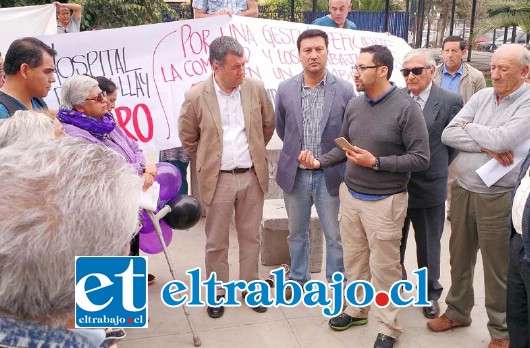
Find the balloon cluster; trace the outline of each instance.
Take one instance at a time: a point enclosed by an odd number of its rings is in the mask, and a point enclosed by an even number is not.
[[[164,241],[167,246],[171,243],[173,235],[173,229],[187,229],[192,227],[199,221],[202,214],[202,209],[198,200],[191,196],[187,195],[179,195],[178,192],[182,184],[182,178],[178,169],[170,163],[162,162],[157,164],[157,175],[155,179],[160,185],[159,204],[157,210],[158,211],[166,205],[170,206],[171,210],[159,223]],[[153,223],[145,210],[141,210],[141,220],[142,227],[139,232],[140,234],[140,249],[147,254],[156,254],[162,252],[163,248],[154,227]]]

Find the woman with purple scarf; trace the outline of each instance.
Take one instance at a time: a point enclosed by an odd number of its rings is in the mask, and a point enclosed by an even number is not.
[[[116,122],[109,109],[113,107],[108,101],[106,94],[100,87],[97,80],[85,75],[78,75],[67,79],[62,86],[62,104],[57,116],[63,125],[65,133],[73,137],[80,137],[90,142],[106,146],[122,156],[125,161],[134,167],[136,171],[144,180],[144,190],[148,189],[153,183],[158,169],[155,164],[147,164],[142,151],[134,140],[130,139]],[[131,256],[139,255],[139,242],[137,234],[131,242]],[[154,282],[155,277],[149,273],[148,280],[149,284]]]
[[[109,111],[105,93],[100,88],[96,79],[84,75],[77,75],[66,80],[62,87],[62,100],[61,107],[58,113],[58,118],[63,125],[65,133],[70,136],[83,138],[90,142],[100,144],[112,149],[123,157],[125,161],[133,166],[137,172],[144,180],[144,190],[152,185],[157,172],[154,164],[147,165],[142,151],[134,140],[129,139],[121,127],[117,125],[113,116]]]

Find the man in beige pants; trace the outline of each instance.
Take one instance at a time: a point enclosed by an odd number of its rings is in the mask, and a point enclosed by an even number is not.
[[[205,226],[206,240],[205,252],[207,277],[215,272],[219,281],[229,282],[229,272],[228,257],[230,221],[235,208],[235,224],[239,245],[239,279],[249,282],[258,279],[258,268],[260,244],[259,235],[259,227],[261,220],[265,193],[268,188],[268,165],[266,147],[274,132],[274,115],[273,106],[261,81],[245,77],[245,64],[246,60],[242,46],[234,38],[222,36],[211,42],[209,59],[213,72],[211,77],[196,85],[186,92],[179,120],[179,134],[183,147],[195,161],[200,194],[207,211]],[[224,306],[209,306],[206,311],[211,318],[220,318],[224,312]],[[252,309],[261,313],[266,311],[265,307],[260,306]],[[217,297],[224,297],[224,289],[218,288]]]
[[[429,161],[429,142],[426,124],[419,106],[405,93],[389,82],[394,62],[390,49],[379,45],[363,47],[354,67],[354,77],[357,90],[366,93],[353,99],[347,105],[340,135],[356,146],[343,149],[336,147],[316,160],[310,151],[304,150],[300,155],[300,162],[309,169],[328,168],[346,161],[344,181],[340,188],[339,220],[345,270],[349,282],[360,280],[371,281],[376,291],[388,291],[395,282],[401,280],[400,251],[402,229],[407,211],[408,197],[406,189],[411,171],[428,169]],[[402,331],[397,320],[398,308],[390,304],[383,308],[376,308],[375,312],[378,322],[378,335],[374,344],[374,348],[392,348]],[[368,308],[349,305],[339,316],[330,319],[329,324],[332,329],[342,331],[352,326],[365,325],[368,320]]]

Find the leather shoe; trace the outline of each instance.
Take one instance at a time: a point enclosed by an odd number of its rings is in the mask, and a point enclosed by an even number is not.
[[[425,307],[423,307],[423,314],[426,318],[431,319],[435,318],[439,316],[439,305],[437,300],[431,300],[431,306]]]
[[[471,324],[471,320],[468,321],[470,322],[461,322],[463,323],[453,321],[447,317],[445,313],[443,315],[434,319],[428,320],[427,325],[430,330],[434,332],[441,332],[451,330],[455,328],[462,327],[466,327],[470,325]]]
[[[224,306],[214,307],[208,306],[207,309],[207,313],[209,317],[214,319],[222,317],[224,313]],[[217,298],[217,300],[224,298],[224,295],[218,295]]]
[[[381,333],[379,333],[376,339],[374,344],[374,348],[393,348],[394,346],[395,340],[394,338]]]
[[[249,307],[253,310],[258,313],[265,313],[268,309],[269,308],[260,305],[255,307]],[[242,294],[243,301],[248,293],[248,292],[244,291]]]
[[[508,348],[510,344],[510,340],[508,339],[498,339],[492,338],[488,346],[488,348]]]

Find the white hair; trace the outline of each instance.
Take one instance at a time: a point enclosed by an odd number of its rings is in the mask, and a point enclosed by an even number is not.
[[[0,150],[0,186],[2,190],[0,197],[0,210],[2,214],[0,221],[0,312],[23,319],[46,320],[53,325],[64,325],[68,314],[74,312],[75,256],[124,255],[138,224],[139,198],[141,184],[132,169],[113,150],[75,138],[64,138],[28,146],[10,146]]]
[[[406,53],[404,57],[403,62],[406,62],[411,59],[418,56],[424,57],[425,59],[426,66],[430,68],[435,67],[436,67],[436,61],[433,54],[429,49],[423,48],[419,48],[417,49],[413,49]]]
[[[47,141],[55,138],[55,127],[52,118],[43,113],[30,110],[18,110],[9,118],[0,123],[0,149],[18,142],[32,143],[38,141]]]
[[[98,86],[98,82],[94,78],[84,75],[77,75],[69,78],[65,81],[61,88],[61,108],[63,109],[74,110],[75,106],[83,106],[86,102],[86,98],[89,96],[91,89]]]
[[[508,43],[501,46],[494,52],[494,56],[503,52],[504,51],[509,51],[510,54],[513,54],[513,58],[517,60],[519,70],[522,69],[526,66],[530,68],[530,55],[527,49],[523,46],[518,44],[512,43]]]

